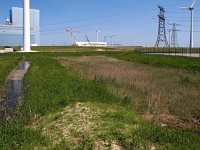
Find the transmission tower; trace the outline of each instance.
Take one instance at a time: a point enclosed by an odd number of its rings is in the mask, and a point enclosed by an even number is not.
[[[172,30],[171,38],[171,42],[170,40],[171,44],[169,44],[173,47],[179,47],[177,35],[177,32],[181,30],[177,30],[176,27],[177,26],[181,26],[179,24],[173,23],[168,25],[172,25],[172,27],[171,32]]]
[[[159,6],[158,7],[160,11],[158,17],[159,21],[158,32],[157,40],[155,46],[158,47],[168,47],[168,44],[166,36],[165,20],[166,20],[164,15],[165,13],[165,9],[163,7]]]
[[[104,37],[104,40],[106,43],[107,39],[111,39],[111,46],[115,46],[114,45],[113,39],[116,37],[118,37],[118,35],[108,35]]]
[[[169,45],[167,46],[171,47],[171,33],[172,29],[168,29],[169,34],[168,32],[169,36],[168,43]]]

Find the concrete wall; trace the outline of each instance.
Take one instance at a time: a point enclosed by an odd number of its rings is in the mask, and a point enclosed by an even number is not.
[[[23,44],[23,35],[21,34],[0,34],[0,46],[22,46]],[[36,40],[35,35],[31,35],[31,43],[34,44],[36,43],[35,38]]]

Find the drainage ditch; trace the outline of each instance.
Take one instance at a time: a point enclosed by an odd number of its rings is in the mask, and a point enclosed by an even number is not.
[[[17,68],[13,70],[10,74],[8,78],[8,80],[7,84],[3,93],[5,94],[0,95],[0,117],[1,121],[9,120],[10,117],[14,115],[15,115],[17,106],[20,102],[22,98],[23,94],[23,80],[26,73],[27,72],[30,65],[31,64],[27,61],[21,61],[17,67]]]

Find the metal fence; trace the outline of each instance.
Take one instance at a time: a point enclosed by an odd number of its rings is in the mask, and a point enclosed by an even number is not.
[[[179,56],[192,57],[196,57],[200,58],[200,48],[191,48],[193,49],[185,48],[169,48],[171,47],[165,48],[149,47],[144,47],[142,48],[136,48],[135,51],[137,52],[151,54],[167,55],[175,56]]]

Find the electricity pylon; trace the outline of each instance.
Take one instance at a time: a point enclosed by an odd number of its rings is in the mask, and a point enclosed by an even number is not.
[[[160,11],[158,17],[159,21],[158,32],[157,40],[155,46],[156,47],[168,47],[168,44],[166,36],[165,20],[166,20],[164,15],[165,13],[165,9],[163,7],[159,6],[158,7]]]
[[[176,27],[177,26],[181,26],[179,24],[173,23],[168,25],[172,25],[172,29],[171,30],[172,32],[171,37],[171,41],[170,45],[173,47],[179,47],[177,35],[177,31],[179,31],[181,30],[177,30]]]
[[[167,46],[171,47],[171,33],[172,29],[168,29],[169,35],[168,43],[169,45]]]
[[[106,35],[108,36],[104,36],[104,40],[106,43],[107,39],[111,39],[111,46],[114,46],[114,41],[112,40],[116,37],[118,37],[118,35]]]

